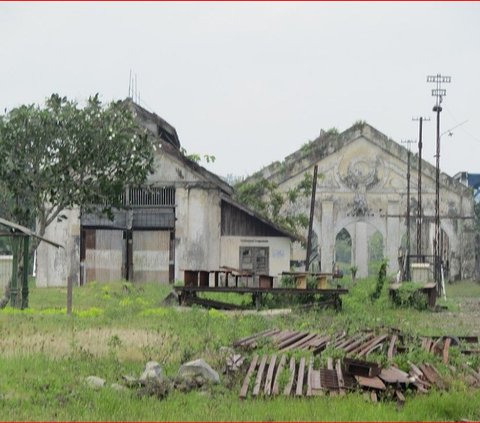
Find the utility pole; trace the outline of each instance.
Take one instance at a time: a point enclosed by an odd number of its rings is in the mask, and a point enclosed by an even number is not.
[[[444,96],[446,96],[446,89],[441,88],[442,83],[451,83],[451,76],[443,76],[440,74],[427,76],[427,83],[436,83],[436,88],[432,90],[432,96],[436,97],[436,103],[432,110],[436,113],[436,178],[435,213],[435,230],[434,247],[435,265],[434,269],[435,281],[437,284],[437,293],[440,294],[441,279],[440,236],[440,214],[439,210],[440,206],[440,195],[439,197],[440,184],[440,114],[442,110],[441,104]]]
[[[312,186],[311,201],[310,214],[308,234],[307,245],[307,249],[305,267],[305,271],[308,272],[310,267],[312,243],[312,236],[313,224],[316,193],[317,175],[318,171],[318,167],[317,163],[314,167],[313,180]]]
[[[407,208],[406,215],[407,237],[406,253],[405,272],[405,280],[409,281],[411,280],[410,275],[410,214],[410,186],[411,154],[410,145],[416,141],[409,140],[405,140],[401,142],[408,145],[407,166]]]
[[[420,118],[413,118],[414,121],[419,121],[419,127],[418,150],[418,173],[417,204],[416,235],[416,250],[417,260],[419,257],[423,263],[424,259],[421,258],[422,254],[422,192],[422,151],[423,143],[422,145],[423,125],[423,121],[430,121],[430,118],[418,117]]]

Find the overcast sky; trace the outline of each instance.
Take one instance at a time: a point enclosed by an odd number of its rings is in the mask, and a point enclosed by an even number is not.
[[[319,135],[320,130],[335,127],[342,131],[358,120],[364,120],[395,140],[418,139],[418,127],[412,116],[432,116],[424,131],[424,158],[434,164],[435,127],[430,84],[426,84],[426,75],[439,73],[452,76],[443,105],[442,131],[468,120],[450,135],[442,138],[441,169],[452,175],[461,169],[480,174],[480,3],[296,3],[66,3],[0,3],[0,106],[2,112],[24,103],[41,102],[53,92],[81,101],[98,92],[104,102],[124,98],[128,95],[130,69],[136,74],[141,104],[164,118],[176,128],[183,146],[190,152],[215,155],[216,163],[204,165],[218,174],[247,175],[274,161],[282,159]]]

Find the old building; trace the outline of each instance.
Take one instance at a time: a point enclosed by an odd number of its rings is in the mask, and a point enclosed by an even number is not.
[[[118,280],[170,282],[182,278],[184,269],[214,270],[224,266],[247,269],[276,276],[282,271],[289,270],[291,235],[232,200],[232,187],[218,177],[184,155],[175,129],[160,117],[131,102],[131,106],[140,123],[149,130],[155,149],[155,171],[150,177],[145,187],[127,189],[123,198],[125,209],[115,211],[113,220],[94,214],[82,214],[80,208],[66,211],[67,219],[48,226],[45,236],[64,244],[65,249],[54,251],[41,244],[38,249],[37,286],[64,286],[70,277],[74,283],[83,284],[92,281],[114,281]]]
[[[366,123],[361,122],[339,134],[335,131],[324,132],[315,140],[306,144],[299,150],[287,157],[282,163],[276,162],[253,175],[249,180],[263,178],[276,182],[283,193],[297,185],[306,172],[312,174],[314,166],[318,165],[319,178],[317,184],[313,228],[316,245],[313,252],[319,256],[322,271],[331,271],[335,264],[336,244],[339,236],[351,238],[351,265],[358,267],[357,276],[366,276],[368,272],[369,254],[369,241],[376,239],[382,247],[384,257],[388,259],[390,272],[396,272],[398,268],[399,249],[405,249],[406,230],[408,150]],[[471,190],[446,174],[441,174],[440,183],[441,249],[443,263],[451,279],[471,277],[474,269],[473,202]],[[422,160],[422,209],[421,254],[431,255],[434,235],[435,193],[435,168],[429,163]],[[411,155],[411,250],[411,254],[416,254],[417,175],[418,171],[417,156]],[[291,258],[296,261],[305,259],[305,251],[298,247]],[[295,205],[308,214],[311,202],[307,199]]]

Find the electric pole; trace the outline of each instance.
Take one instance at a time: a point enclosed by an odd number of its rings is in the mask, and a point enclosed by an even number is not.
[[[417,193],[417,206],[416,229],[416,251],[417,259],[421,259],[422,263],[424,261],[422,257],[422,211],[423,213],[422,206],[422,148],[423,122],[431,120],[429,118],[419,117],[417,118],[413,118],[414,121],[419,121],[419,127],[418,150],[418,175],[417,180],[418,184]]]
[[[427,76],[427,83],[436,83],[436,88],[432,90],[432,96],[436,97],[436,103],[432,110],[436,113],[436,175],[435,210],[435,227],[434,250],[435,265],[434,269],[435,281],[437,284],[437,293],[440,294],[441,276],[440,265],[441,267],[440,248],[440,198],[439,194],[440,186],[440,114],[442,110],[441,104],[444,96],[446,96],[446,89],[441,88],[442,83],[451,83],[451,76],[443,76],[440,74]]]
[[[406,250],[405,275],[405,280],[409,281],[411,280],[410,275],[410,186],[411,154],[410,145],[416,141],[409,140],[405,140],[401,143],[408,145],[407,166],[407,200],[406,223],[407,231]]]
[[[313,225],[314,213],[316,193],[317,178],[318,168],[318,163],[314,167],[311,200],[310,215],[309,224],[307,244],[307,249],[305,267],[305,271],[308,272],[310,267],[312,251],[312,237]]]

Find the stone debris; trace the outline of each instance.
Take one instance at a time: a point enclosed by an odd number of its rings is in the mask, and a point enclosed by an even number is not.
[[[162,384],[164,381],[164,374],[162,369],[158,362],[154,361],[150,361],[146,363],[145,369],[139,379],[140,384],[144,385],[148,383],[153,383]]]
[[[95,376],[88,376],[85,380],[86,384],[90,387],[97,390],[103,388],[105,385],[105,380],[99,377]]]
[[[110,386],[113,390],[121,392],[122,391],[128,391],[128,388],[124,385],[123,385],[116,383],[112,383]]]
[[[198,360],[191,361],[182,365],[178,372],[177,378],[181,378],[192,379],[199,381],[203,379],[206,383],[219,383],[220,379],[219,374],[207,363],[202,359],[196,359]]]

